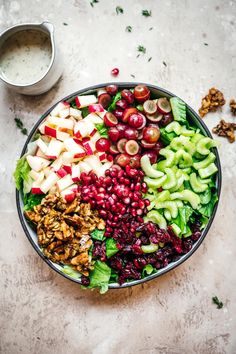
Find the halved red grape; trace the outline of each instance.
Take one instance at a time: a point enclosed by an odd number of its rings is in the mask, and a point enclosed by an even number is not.
[[[107,108],[111,102],[112,100],[111,96],[108,94],[106,93],[101,94],[98,98],[98,103],[102,105],[105,108]]]
[[[143,155],[147,155],[149,157],[151,164],[152,164],[156,163],[158,155],[160,155],[153,149],[149,149],[151,150],[146,150],[143,154]]]
[[[142,138],[141,142],[141,146],[146,149],[150,149],[155,147],[156,144],[154,143],[148,143],[144,140]]]
[[[112,96],[114,96],[118,91],[118,86],[116,85],[107,85],[105,89],[108,94]]]
[[[171,106],[167,98],[165,97],[161,98],[160,97],[157,101],[157,107],[158,111],[162,114],[167,114],[171,112]]]
[[[114,115],[113,113],[109,112],[107,112],[104,117],[103,120],[104,118],[104,124],[109,127],[113,127],[118,124],[118,120]]]
[[[118,120],[122,120],[123,114],[124,111],[122,109],[118,108],[116,108],[113,112],[113,113]]]
[[[156,113],[157,109],[157,105],[155,101],[153,100],[146,100],[143,104],[143,108],[145,113],[149,115],[152,115]]]
[[[119,153],[119,152],[116,145],[111,145],[109,149],[109,152],[114,155]]]
[[[156,125],[157,126],[152,125],[152,126],[145,127],[143,130],[143,140],[148,143],[156,143],[158,140],[160,136],[160,131],[158,126]]]
[[[142,129],[145,125],[146,123],[146,119],[144,115],[140,113],[133,113],[135,114],[131,114],[128,118],[128,121],[129,125],[133,127],[138,129]]]
[[[124,137],[129,140],[134,139],[132,140],[137,140],[138,138],[138,130],[132,127],[128,126],[127,127],[124,132]]]
[[[146,114],[146,117],[149,121],[154,122],[158,122],[163,118],[163,114],[159,114],[161,113],[157,111],[156,113],[152,115]]]
[[[124,137],[124,133],[127,127],[128,126],[122,123],[118,123],[116,127],[119,132],[119,138],[123,138]]]
[[[134,95],[135,99],[139,102],[143,102],[149,99],[150,95],[150,90],[146,87],[148,86],[143,85],[139,85],[134,88]]]
[[[122,99],[121,99],[116,102],[116,106],[121,109],[124,110],[128,107],[128,104],[126,100]]]
[[[131,140],[127,141],[125,145],[125,149],[126,153],[132,156],[136,155],[139,151],[139,144],[134,140]]]
[[[138,112],[138,110],[136,108],[132,107],[125,109],[124,113],[123,114],[122,121],[126,123],[128,122],[128,119],[131,114],[139,113]]]
[[[125,89],[121,91],[121,95],[123,99],[124,98],[129,104],[132,104],[134,101],[134,95],[130,90],[126,89]]]
[[[130,156],[126,155],[128,154],[121,153],[123,154],[118,155],[115,160],[115,161],[119,166],[123,167],[127,166],[130,162]]]
[[[124,139],[120,139],[117,143],[117,148],[120,153],[124,153],[125,151],[125,146],[127,142],[127,139],[123,138]]]
[[[114,142],[118,141],[118,140],[120,136],[119,129],[118,131],[117,127],[111,127],[108,132],[108,136],[111,141]]]
[[[135,154],[137,155],[131,156],[130,161],[130,167],[133,168],[139,168],[140,166],[141,155],[139,154]]]
[[[143,137],[143,129],[139,129],[141,130],[138,130],[138,140],[141,140]]]
[[[160,121],[160,125],[162,126],[166,126],[167,125],[171,122],[173,121],[173,117],[172,113],[168,113],[170,114],[163,115],[163,117]]]
[[[105,138],[101,138],[97,140],[95,146],[97,151],[101,152],[105,152],[108,151],[110,147],[110,143],[108,139]]]

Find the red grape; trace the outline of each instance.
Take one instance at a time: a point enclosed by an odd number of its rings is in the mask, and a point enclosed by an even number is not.
[[[139,85],[134,88],[134,95],[135,99],[139,102],[143,102],[149,99],[150,95],[150,90],[146,87],[148,86],[143,85]]]
[[[101,138],[97,140],[95,146],[96,146],[96,150],[100,152],[104,152],[108,151],[110,147],[110,143],[108,139],[104,138]]]

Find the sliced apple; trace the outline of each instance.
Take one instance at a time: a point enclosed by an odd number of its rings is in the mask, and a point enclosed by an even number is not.
[[[51,172],[53,173],[50,173],[42,183],[40,186],[40,188],[43,192],[45,194],[52,188],[59,179],[59,178],[55,172]]]
[[[60,111],[64,111],[62,110],[70,108],[70,104],[67,102],[64,101],[60,102],[55,106],[51,112],[51,115],[55,116],[59,116]]]
[[[64,144],[67,151],[73,153],[75,158],[80,158],[85,156],[86,154],[85,150],[84,149],[81,145],[76,142],[77,140],[78,139],[71,138],[64,140]]]
[[[86,125],[84,121],[85,120],[80,120],[82,121],[77,122],[74,127],[74,134],[77,138],[81,138],[85,137],[90,134],[89,133]]]
[[[60,192],[65,189],[72,185],[74,183],[70,175],[68,174],[62,178],[57,182],[57,186]]]
[[[63,165],[63,169],[69,174],[72,174],[72,166],[68,164],[69,165]]]
[[[49,159],[42,151],[40,148],[37,148],[35,155],[36,156],[41,157],[47,159]]]
[[[51,139],[51,140],[47,148],[46,155],[45,153],[46,157],[47,157],[51,159],[57,159],[64,148],[64,143],[56,139]]]
[[[77,162],[81,160],[81,158],[79,158],[73,157],[76,155],[72,152],[70,152],[66,151],[61,154],[63,165],[69,165],[73,163],[73,162]]]
[[[89,173],[92,169],[91,165],[88,163],[84,161],[80,161],[79,164],[81,173],[82,172],[84,172]]]
[[[57,138],[57,132],[56,128],[49,125],[49,123],[46,123],[44,127],[44,134],[50,136],[54,138]]]
[[[74,117],[75,119],[80,120],[82,119],[82,112],[80,110],[72,108],[71,106],[70,108],[70,116]]]
[[[88,106],[88,109],[90,113],[100,112],[104,112],[104,108],[101,104],[97,103],[98,104],[93,104]]]
[[[68,174],[66,170],[63,168],[59,168],[61,169],[57,170],[57,172],[56,172],[59,177],[62,178]]]
[[[70,107],[71,106],[67,107],[60,111],[59,114],[58,114],[60,118],[64,118],[69,117],[70,113]]]
[[[49,116],[46,121],[52,124],[57,126],[58,127],[65,128],[71,130],[73,130],[74,126],[74,123],[72,119],[68,119],[55,117],[53,116]]]
[[[76,182],[78,182],[80,179],[80,168],[79,164],[75,164],[77,165],[73,165],[72,168],[72,172],[71,176],[73,181]]]
[[[57,139],[61,141],[64,141],[70,137],[70,134],[69,133],[57,130],[56,136],[57,134]]]
[[[63,165],[63,161],[62,156],[59,156],[56,160],[55,159],[51,165],[51,167],[52,167],[54,171],[58,171],[61,167]]]
[[[42,172],[36,172],[35,170],[31,170],[29,173],[29,175],[33,180],[39,182],[37,183],[41,183],[42,182],[44,178],[44,174],[42,170]]]
[[[96,124],[103,123],[103,119],[98,115],[99,112],[95,113],[91,113],[85,117],[83,121],[89,121],[93,123],[94,124]]]
[[[93,104],[97,103],[97,97],[94,95],[86,95],[82,96],[76,96],[75,101],[76,105],[78,108],[82,108]]]
[[[50,161],[40,157],[36,156],[27,155],[26,158],[28,163],[31,168],[37,172],[38,172],[49,165],[50,163]]]
[[[47,166],[49,167],[44,168],[42,172],[43,172],[45,177],[47,177],[53,172],[53,168],[52,170],[51,166]]]
[[[48,145],[40,138],[36,140],[36,143],[37,145],[44,154],[46,153]]]
[[[100,161],[98,156],[94,155],[87,157],[84,159],[84,162],[89,164],[94,172],[98,175],[99,174],[99,170],[103,169],[102,168],[102,166],[101,161]]]

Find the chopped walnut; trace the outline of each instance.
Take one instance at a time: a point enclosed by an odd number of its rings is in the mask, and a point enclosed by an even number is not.
[[[44,198],[40,204],[34,207],[32,211],[26,211],[25,214],[28,219],[36,225],[37,229],[38,242],[41,247],[42,245],[45,256],[55,262],[59,262],[71,265],[75,269],[87,276],[89,275],[89,271],[93,266],[91,258],[88,252],[92,244],[91,236],[88,234],[96,228],[103,229],[105,228],[105,221],[99,218],[97,211],[92,211],[89,204],[80,202],[79,196],[70,204],[64,202],[62,198],[58,194],[52,195],[50,194]]]
[[[230,102],[231,113],[236,116],[236,101],[233,99],[231,99]]]
[[[222,92],[217,89],[213,87],[209,90],[208,95],[205,96],[202,100],[201,104],[201,108],[199,109],[199,113],[201,117],[203,117],[209,112],[214,112],[219,108],[225,104],[225,100]]]
[[[213,128],[212,132],[220,136],[225,137],[229,140],[230,143],[233,143],[235,140],[234,130],[236,129],[236,123],[228,123],[223,120],[221,120],[217,126]]]

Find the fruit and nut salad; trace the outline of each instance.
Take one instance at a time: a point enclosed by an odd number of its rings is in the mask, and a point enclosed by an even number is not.
[[[155,97],[146,85],[138,85],[131,89],[121,89],[115,85],[110,85],[91,94],[78,96],[70,102],[60,102],[40,124],[32,142],[28,143],[27,153],[18,161],[15,173],[16,186],[21,192],[23,196],[25,216],[37,231],[38,243],[46,257],[57,264],[61,271],[67,274],[70,278],[79,279],[82,285],[88,288],[100,287],[100,292],[106,292],[110,283],[122,284],[134,280],[139,280],[157,272],[190,251],[194,243],[198,240],[212,213],[217,200],[215,153],[213,149],[216,145],[215,141],[205,135],[189,121],[185,103],[177,97]]]

